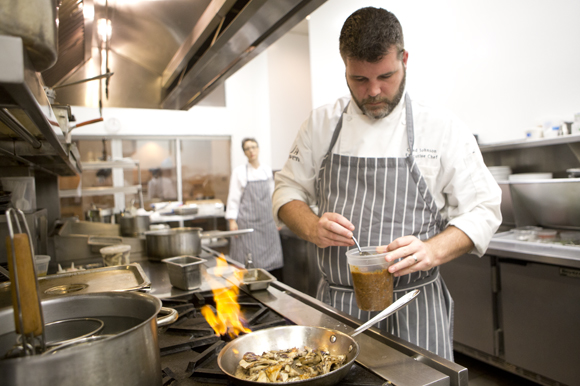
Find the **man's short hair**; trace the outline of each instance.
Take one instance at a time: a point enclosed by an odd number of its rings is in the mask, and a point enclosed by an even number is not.
[[[402,28],[400,23],[394,14],[382,8],[366,7],[356,11],[347,18],[342,28],[339,40],[339,48],[341,56],[346,63],[346,58],[374,63],[377,62],[389,53],[389,49],[394,45],[398,52],[399,59],[401,59],[404,52],[404,41]]]
[[[244,147],[246,142],[250,142],[249,141],[256,143],[257,146],[259,147],[257,140],[254,138],[247,137],[249,138],[244,138],[242,141],[242,149],[245,151]]]

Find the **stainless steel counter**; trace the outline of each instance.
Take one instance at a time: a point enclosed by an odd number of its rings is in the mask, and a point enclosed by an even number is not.
[[[487,250],[486,254],[501,257],[509,258],[526,261],[577,268],[580,268],[580,246],[564,245],[556,243],[542,243],[538,242],[517,240],[512,230],[495,234],[492,239]]]

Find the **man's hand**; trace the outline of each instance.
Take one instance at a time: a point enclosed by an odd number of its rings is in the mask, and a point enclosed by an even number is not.
[[[390,266],[389,271],[396,277],[402,276],[413,272],[429,270],[434,267],[445,263],[470,251],[473,247],[473,243],[469,237],[463,232],[454,226],[450,226],[442,232],[430,239],[424,242],[413,236],[404,236],[396,239],[387,246],[382,246],[377,248],[377,252],[382,253],[387,252],[386,261],[392,262],[402,258],[402,260]]]
[[[325,248],[329,246],[353,246],[352,233],[354,229],[354,225],[342,215],[335,213],[326,213],[319,217],[315,215],[307,204],[301,201],[295,200],[282,206],[278,213],[280,219],[297,235],[302,238],[315,244],[321,248]]]
[[[312,242],[321,248],[325,248],[329,246],[350,246],[354,245],[354,241],[352,239],[352,230],[354,230],[354,225],[342,215],[335,213],[326,212],[321,216],[317,223],[317,227]]]

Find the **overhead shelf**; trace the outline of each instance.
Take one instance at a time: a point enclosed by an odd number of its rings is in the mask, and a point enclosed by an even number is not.
[[[53,174],[64,176],[70,176],[80,174],[82,170],[78,150],[74,144],[67,143],[46,95],[41,75],[35,71],[28,57],[21,38],[12,36],[0,35],[0,119],[0,166],[11,166],[26,165]]]
[[[134,194],[138,195],[141,209],[143,206],[143,200],[141,174],[140,163],[138,161],[127,158],[119,159],[120,160],[87,162],[83,163],[83,170],[90,170],[115,169],[137,169],[138,185],[122,186],[106,186],[90,187],[82,189],[78,189],[59,190],[59,196],[61,198],[112,195],[117,193],[130,194]]]
[[[580,134],[573,134],[569,135],[564,135],[550,138],[528,139],[517,140],[497,143],[481,145],[480,146],[481,153],[508,150],[513,150],[546,146],[568,144],[572,144],[580,142]]]
[[[140,162],[129,159],[123,159],[121,160],[105,161],[85,162],[84,161],[82,165],[84,170],[90,170],[109,169],[118,168],[127,169],[138,168]]]
[[[132,194],[139,194],[141,191],[141,185],[132,185],[134,186],[112,187],[96,187],[81,189],[80,191],[76,189],[64,190],[59,190],[59,195],[61,198],[72,197],[91,196],[95,196],[108,195],[117,193]]]

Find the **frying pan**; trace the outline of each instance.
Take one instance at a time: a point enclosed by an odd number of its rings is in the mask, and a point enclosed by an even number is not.
[[[304,380],[286,383],[291,385],[328,386],[334,385],[346,376],[359,354],[360,346],[353,337],[394,313],[405,306],[419,294],[420,290],[415,290],[403,296],[379,314],[365,323],[349,334],[334,330],[321,327],[291,325],[264,329],[241,336],[228,343],[221,351],[217,360],[219,367],[231,380],[234,384],[244,386],[252,386],[263,385],[262,382],[249,381],[240,379],[234,376],[237,367],[244,354],[248,352],[259,353],[276,350],[284,350],[296,347],[300,349],[305,346],[315,349],[323,348],[332,355],[346,355],[345,364],[339,368],[320,376]]]

